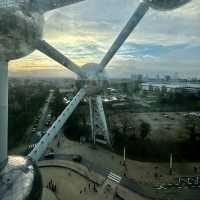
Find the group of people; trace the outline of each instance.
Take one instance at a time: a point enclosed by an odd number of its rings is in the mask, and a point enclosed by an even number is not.
[[[83,188],[83,191],[81,188],[80,193],[80,194],[88,192],[87,191],[88,188],[88,191],[91,191],[98,192],[96,187],[96,183],[90,184],[92,183],[89,183],[87,188],[86,186]]]
[[[56,183],[51,179],[48,184],[47,187],[49,189],[53,192],[55,193],[57,189]]]
[[[120,161],[120,165],[121,165],[123,169],[122,172],[124,177],[127,177],[128,175],[128,169],[126,161],[124,160],[125,161]]]

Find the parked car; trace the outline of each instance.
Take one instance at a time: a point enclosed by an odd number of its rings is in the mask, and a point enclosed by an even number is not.
[[[78,155],[74,155],[72,159],[73,161],[78,162],[80,163],[82,160],[82,156]]]
[[[46,159],[54,159],[55,155],[54,153],[49,153],[44,156]]]

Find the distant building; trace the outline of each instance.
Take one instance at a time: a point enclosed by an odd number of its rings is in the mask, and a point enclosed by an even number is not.
[[[200,93],[200,84],[172,84],[158,83],[154,83],[148,82],[150,83],[144,83],[140,84],[142,85],[142,90],[147,91],[151,91],[151,92],[155,91],[174,92],[182,92],[196,94]]]
[[[165,77],[165,81],[168,82],[171,80],[171,76],[170,75],[166,75]]]
[[[18,2],[15,0],[0,0],[0,8],[18,8],[19,6]]]

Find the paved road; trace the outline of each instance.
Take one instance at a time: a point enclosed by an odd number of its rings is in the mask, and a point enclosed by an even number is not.
[[[24,150],[23,154],[26,155],[31,151],[34,146],[38,141],[40,139],[38,135],[36,135],[37,132],[46,130],[47,128],[45,126],[47,115],[49,109],[49,105],[53,97],[54,90],[50,90],[49,94],[46,100],[45,99],[45,104],[43,106],[40,110],[41,115],[37,126],[36,131],[35,133],[32,133],[32,129],[34,125],[34,124],[31,125],[26,132],[26,139],[25,143],[27,143],[30,148]]]
[[[43,131],[44,126],[46,122],[46,118],[48,113],[49,105],[53,97],[53,91],[50,91],[49,95],[41,112],[41,117],[38,124],[38,131]]]
[[[131,179],[125,178],[127,177],[122,177],[118,175],[113,173],[111,169],[105,168],[104,169],[99,167],[98,166],[83,158],[82,159],[80,163],[89,169],[111,180],[117,183],[118,183],[124,187],[125,187],[133,192],[137,192],[137,194],[139,190],[141,194],[141,188],[139,184],[135,181]],[[54,159],[59,160],[64,160],[73,161],[73,157],[76,155],[66,154],[55,154]],[[43,160],[47,160],[44,157],[40,159]]]
[[[137,183],[134,179],[130,179],[125,177],[121,177],[116,174],[113,173],[111,169],[105,168],[106,169],[101,168],[98,166],[83,158],[82,159],[80,163],[81,164],[85,166],[89,169],[113,181],[128,189],[133,192],[138,194],[149,199],[166,200],[199,200],[200,198],[200,189],[198,188],[184,188],[180,189],[176,188],[170,189],[159,190],[149,185],[145,185]],[[69,155],[63,154],[55,154],[54,159],[57,160],[62,160],[73,161],[73,157],[76,155],[67,154]],[[41,160],[46,160],[46,158],[42,158]]]

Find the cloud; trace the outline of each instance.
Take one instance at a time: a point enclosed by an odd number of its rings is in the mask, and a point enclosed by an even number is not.
[[[182,7],[172,11],[167,12],[163,12],[150,9],[149,11],[110,63],[107,70],[111,75],[116,68],[119,77],[130,73],[133,69],[145,73],[159,71],[179,71],[183,74],[188,74],[188,70],[191,75],[198,75],[199,70],[200,34],[199,24],[200,14],[200,0],[193,0],[192,2]],[[51,44],[76,63],[81,66],[86,63],[91,62],[99,63],[102,58],[126,23],[138,5],[139,1],[135,0],[88,0],[83,2],[49,12],[45,16],[46,22],[44,32],[44,38]],[[54,68],[55,70],[55,76],[62,73],[64,68],[44,55],[38,52],[34,52],[33,54],[12,63],[10,69],[13,73],[17,71],[22,73],[29,70],[32,71],[44,69],[46,73],[52,76]],[[64,75],[73,76],[67,70]]]

